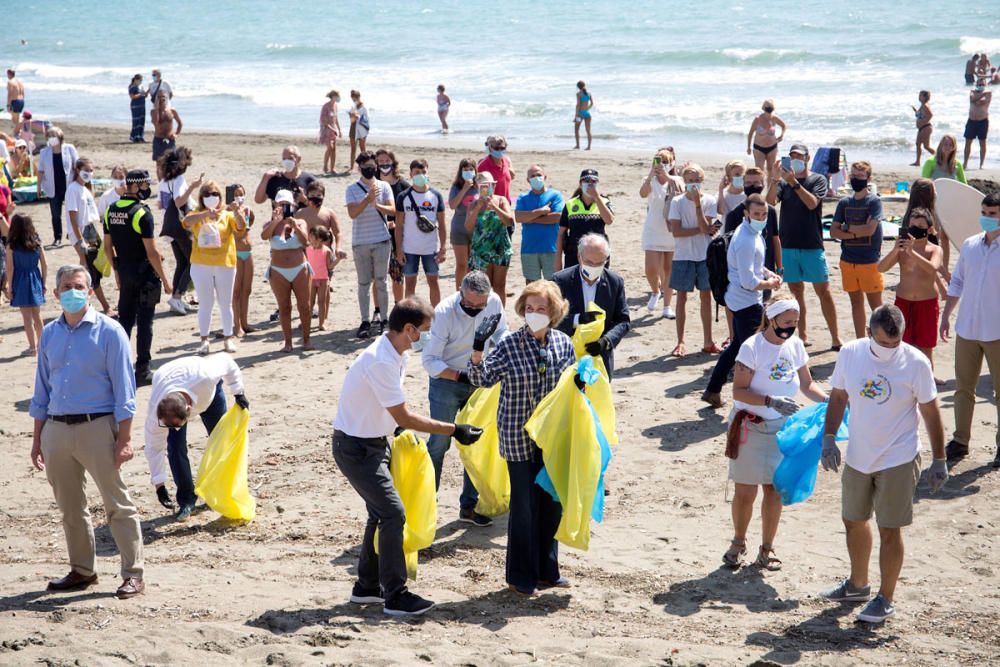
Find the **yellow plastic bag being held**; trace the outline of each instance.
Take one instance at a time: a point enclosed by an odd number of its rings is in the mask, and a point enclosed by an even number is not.
[[[426,443],[409,430],[405,430],[393,440],[391,447],[390,470],[394,485],[404,507],[406,518],[403,535],[403,545],[408,577],[415,580],[417,576],[418,551],[431,545],[435,537],[437,520],[435,477],[434,467],[426,447]],[[375,546],[378,551],[378,535],[376,531]]]
[[[94,267],[100,272],[103,277],[110,277],[112,272],[112,266],[105,253],[104,241],[102,240],[97,250],[96,256],[93,261]]]
[[[210,508],[230,519],[248,522],[254,520],[256,504],[248,489],[248,442],[249,412],[234,404],[218,423],[210,435],[199,468],[195,488],[196,494],[204,499]]]
[[[497,423],[497,414],[501,385],[499,383],[490,388],[481,388],[476,390],[456,417],[456,423],[466,423],[482,428],[483,433],[479,440],[471,445],[457,445],[462,462],[469,477],[479,494],[479,499],[475,511],[480,514],[491,517],[499,516],[509,511],[510,497],[510,481],[506,462],[500,457]]]
[[[586,393],[601,422],[605,436],[610,445],[618,445],[618,439],[616,429],[616,418],[608,374],[602,358],[598,356],[593,358],[595,368],[600,371],[602,379],[587,387]],[[597,319],[593,322],[577,326],[572,339],[577,360],[581,359],[588,354],[585,349],[586,345],[599,339],[603,331],[606,314],[596,303],[591,302],[588,308],[588,312],[597,312]]]

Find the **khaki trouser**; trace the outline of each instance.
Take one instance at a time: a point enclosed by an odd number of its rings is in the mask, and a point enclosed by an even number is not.
[[[121,556],[123,577],[143,578],[143,552],[141,530],[137,510],[115,465],[114,446],[117,435],[117,424],[110,415],[89,422],[73,425],[52,421],[45,422],[41,434],[41,446],[47,477],[60,510],[72,569],[85,576],[94,575],[96,555],[94,534],[87,501],[85,472],[89,473],[101,494],[111,532]]]
[[[994,393],[994,402],[997,410],[998,432],[1000,430],[1000,357],[1000,340],[988,342],[973,341],[956,336],[955,358],[956,390],[954,397],[955,413],[955,423],[954,440],[965,445],[970,444],[976,396],[976,388],[980,376],[984,355],[992,378]],[[1000,446],[1000,431],[997,443]]]

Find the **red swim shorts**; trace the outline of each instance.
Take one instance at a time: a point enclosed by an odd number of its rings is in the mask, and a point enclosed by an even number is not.
[[[903,341],[920,348],[933,349],[936,345],[938,338],[939,302],[936,298],[918,301],[910,301],[896,296],[895,304],[902,312],[905,322]]]

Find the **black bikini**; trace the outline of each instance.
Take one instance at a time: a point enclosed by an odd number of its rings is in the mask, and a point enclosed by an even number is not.
[[[763,147],[753,143],[753,148],[761,153],[766,156],[777,148],[777,144],[767,147]]]

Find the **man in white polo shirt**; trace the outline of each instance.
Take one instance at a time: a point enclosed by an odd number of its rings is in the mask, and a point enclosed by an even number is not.
[[[901,341],[905,324],[901,310],[892,305],[882,305],[871,313],[867,337],[849,343],[840,351],[831,381],[832,388],[825,425],[822,464],[825,470],[837,471],[842,459],[834,437],[849,403],[849,439],[842,481],[842,513],[851,565],[850,577],[833,589],[820,594],[827,599],[840,602],[861,602],[870,598],[868,568],[872,544],[869,520],[874,509],[880,535],[881,590],[858,615],[858,620],[879,623],[894,615],[894,590],[903,562],[902,528],[911,524],[913,498],[920,472],[919,413],[923,418],[930,438],[934,459],[928,473],[932,491],[937,492],[949,477],[944,452],[944,437],[932,369],[926,357],[916,348]]]
[[[338,403],[332,444],[333,456],[341,471],[365,502],[369,513],[358,562],[358,579],[352,590],[351,601],[359,604],[384,603],[384,613],[397,616],[415,616],[426,613],[434,604],[408,591],[406,586],[407,574],[403,549],[404,508],[389,472],[389,437],[398,427],[454,437],[461,444],[471,444],[481,436],[482,430],[469,425],[441,422],[414,414],[406,406],[402,380],[411,347],[428,336],[434,312],[430,305],[420,297],[409,297],[395,305],[389,317],[388,332],[371,343],[352,364],[346,375]],[[379,551],[375,554],[374,539],[377,528],[379,532]]]

